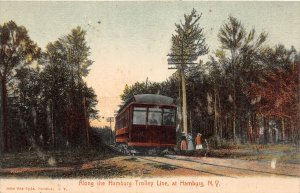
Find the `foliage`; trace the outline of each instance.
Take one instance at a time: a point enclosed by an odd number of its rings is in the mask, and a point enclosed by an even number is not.
[[[0,26],[0,37],[1,35],[0,42],[0,71],[1,79],[6,79],[7,82],[14,76],[14,72],[15,68],[24,66],[29,64],[40,55],[40,48],[31,40],[25,27],[18,26],[15,22],[11,21]]]
[[[200,56],[208,53],[208,47],[205,42],[203,30],[200,26],[201,17],[194,8],[190,14],[184,15],[184,22],[175,25],[176,29],[172,37],[169,61],[179,70],[162,82],[155,82],[147,81],[125,86],[121,98],[124,102],[136,94],[159,94],[169,96],[175,99],[178,106],[181,106],[181,88],[182,74],[186,79],[188,119],[190,129],[193,133],[202,132],[204,138],[210,138],[217,147],[232,145],[228,140],[232,140],[233,146],[236,142],[247,143],[261,143],[287,141],[299,143],[300,138],[299,111],[300,107],[299,98],[299,65],[300,55],[293,46],[289,49],[282,45],[270,46],[266,45],[267,33],[264,32],[257,34],[254,28],[247,30],[239,20],[231,15],[221,27],[217,37],[220,43],[220,47],[214,51],[207,61],[197,61]],[[0,26],[0,69],[1,93],[0,142],[0,153],[16,150],[26,150],[37,147],[48,148],[67,148],[71,146],[76,147],[90,143],[90,133],[89,118],[97,118],[97,111],[95,107],[97,103],[95,91],[87,85],[83,78],[87,76],[93,63],[90,59],[90,49],[86,40],[86,31],[78,27],[73,29],[70,33],[47,45],[43,53],[30,37],[25,27],[19,26],[12,20]]]
[[[70,34],[64,36],[53,42],[48,44],[45,52],[41,53],[40,49],[29,37],[25,28],[18,26],[12,21],[1,26],[1,47],[0,76],[3,89],[3,103],[7,103],[6,108],[1,109],[7,117],[4,117],[4,127],[5,151],[18,150],[23,150],[40,147],[43,148],[66,148],[71,146],[76,147],[82,144],[88,144],[90,132],[89,118],[97,118],[97,111],[95,107],[97,104],[96,94],[92,88],[87,86],[82,78],[88,75],[90,65],[93,63],[89,58],[90,54],[90,50],[85,39],[86,32],[79,27],[72,30]]]
[[[120,97],[123,102],[127,101],[129,99],[135,95],[140,94],[159,94],[169,96],[175,99],[177,99],[178,95],[178,78],[177,73],[175,73],[172,75],[166,80],[160,83],[156,82],[152,82],[147,80],[146,82],[137,82],[132,85],[125,85],[123,92]]]
[[[192,11],[191,15],[185,15],[186,23],[176,26],[177,34],[172,36],[172,48],[169,62],[184,64],[187,92],[189,129],[194,135],[198,132],[202,133],[204,138],[209,138],[214,147],[235,147],[237,143],[260,143],[277,142],[289,140],[296,143],[300,140],[299,123],[299,55],[293,46],[287,50],[282,44],[271,47],[265,44],[267,37],[267,32],[257,34],[254,28],[248,31],[236,17],[229,16],[228,20],[220,29],[218,36],[221,45],[205,63],[201,61],[192,68],[187,68],[189,63],[195,58],[186,58],[192,53],[202,53],[194,50],[193,41],[188,41],[189,33],[191,28],[191,24],[195,24],[199,20],[200,16],[194,17],[196,13]],[[127,84],[121,97],[124,101],[134,94],[149,93],[160,93],[178,100],[176,105],[180,106],[181,88],[179,74],[176,72],[166,80],[153,86],[146,82],[138,82],[132,85]],[[204,38],[198,42],[204,42]]]
[[[201,15],[198,15],[195,9],[188,15],[184,14],[185,22],[180,24],[175,24],[176,27],[175,34],[172,35],[172,44],[170,56],[170,61],[177,66],[178,69],[186,69],[190,63],[198,59],[199,56],[203,55],[208,53],[208,48],[205,42],[205,39],[203,33],[203,28],[200,27],[199,22]]]
[[[97,111],[95,107],[97,103],[96,96],[92,88],[88,88],[82,77],[87,76],[88,75],[89,67],[93,62],[88,58],[90,54],[90,49],[87,45],[85,38],[86,32],[79,27],[77,27],[71,31],[71,33],[58,39],[57,41],[48,44],[44,57],[43,63],[45,67],[43,77],[49,84],[43,88],[45,88],[43,93],[46,99],[48,104],[52,106],[51,111],[53,116],[52,121],[56,130],[57,135],[57,139],[51,139],[55,145],[62,146],[66,143],[70,143],[70,145],[75,146],[85,143],[89,143],[89,138],[88,133],[89,127],[88,122],[88,118],[97,118]]]
[[[5,151],[10,151],[13,147],[13,131],[9,127],[9,122],[8,118],[9,112],[8,106],[9,98],[8,100],[9,85],[14,78],[15,78],[16,70],[30,64],[39,57],[40,52],[40,48],[31,40],[25,27],[17,25],[14,21],[11,21],[0,26],[0,70],[1,92],[1,112],[0,112],[3,116],[0,127],[2,128],[0,131],[1,135],[0,136],[1,139],[0,152]]]

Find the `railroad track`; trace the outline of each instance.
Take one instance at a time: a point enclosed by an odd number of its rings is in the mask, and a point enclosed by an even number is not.
[[[252,167],[254,168],[244,168],[240,166],[232,166],[221,164],[209,163],[201,161],[188,160],[175,158],[175,156],[169,157],[154,157],[136,156],[136,158],[137,158],[162,164],[167,164],[171,166],[181,168],[188,169],[201,172],[202,173],[225,177],[237,178],[253,176],[270,177],[295,177],[300,178],[299,171],[298,169],[298,174],[281,173],[275,170],[276,171],[271,171],[266,168],[264,170],[260,168]],[[186,156],[181,156],[184,157]]]
[[[148,157],[138,156],[134,156],[137,158],[141,160],[149,161],[152,162],[162,164],[169,166],[173,166],[171,167],[186,169],[199,172],[200,173],[216,176],[226,177],[235,178],[237,177],[229,175],[228,175],[216,172],[204,170],[200,168],[191,167],[188,163],[182,165],[182,163],[170,163],[167,161],[163,161],[154,157]],[[159,158],[161,158],[160,156]]]
[[[158,164],[161,164],[177,168],[181,168],[183,169],[196,171],[200,174],[206,175],[226,177],[233,178],[237,178],[253,176],[270,177],[268,176],[277,177],[300,177],[300,171],[295,171],[291,173],[285,172],[284,173],[284,169],[274,170],[268,168],[262,163],[256,163],[247,161],[239,160],[232,160],[231,164],[229,159],[225,159],[209,158],[204,158],[200,159],[184,156],[167,155],[163,156],[151,156],[131,155],[138,159],[142,160],[146,162],[150,162]],[[118,149],[112,146],[108,146],[109,149],[116,152],[119,152]]]
[[[269,175],[273,175],[285,177],[300,177],[300,170],[297,171],[292,173],[293,174],[275,170],[275,168],[273,169],[269,168],[271,167],[266,167],[266,163],[260,162],[261,163],[257,162],[255,163],[261,166],[258,168],[247,167],[244,163],[242,167],[241,165],[243,164],[237,164],[234,163],[230,165],[227,163],[219,164],[221,163],[210,163],[209,160],[213,158],[207,158],[209,159],[205,161],[202,159],[203,160],[192,159],[191,157],[181,156],[176,156],[168,155],[166,156],[170,159],[185,160],[187,160],[191,162],[195,162],[201,164],[211,166],[222,168],[226,168],[235,170],[239,170],[244,171],[248,173],[253,173],[258,175],[262,174]],[[242,160],[237,160],[234,162],[249,162],[250,161]],[[249,166],[251,164],[250,162],[250,164],[248,163]],[[297,168],[300,169],[300,167]]]

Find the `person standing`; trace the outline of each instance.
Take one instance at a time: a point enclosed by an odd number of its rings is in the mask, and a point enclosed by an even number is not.
[[[203,149],[201,137],[203,135],[200,133],[198,133],[196,138],[195,139],[196,146],[196,150],[200,150]]]
[[[193,151],[194,150],[194,146],[192,136],[190,133],[187,135],[187,146],[188,144],[187,149],[189,151]]]
[[[187,142],[185,134],[182,134],[181,139],[181,143],[180,150],[182,151],[186,151],[187,149]]]

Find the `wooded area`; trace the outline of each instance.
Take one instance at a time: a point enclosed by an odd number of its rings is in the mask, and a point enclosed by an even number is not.
[[[90,51],[85,39],[86,32],[79,27],[75,28],[68,34],[55,41],[48,44],[45,51],[41,50],[36,43],[31,40],[25,27],[17,25],[13,20],[0,26],[0,56],[1,104],[0,122],[1,134],[1,152],[6,152],[28,150],[33,149],[38,147],[52,149],[58,149],[90,144],[90,130],[89,119],[97,117],[97,111],[95,107],[97,103],[96,95],[93,89],[87,86],[83,78],[88,75],[89,70],[88,67],[94,62],[89,59]]]
[[[169,55],[169,61],[174,65],[177,71],[163,82],[155,82],[147,81],[125,86],[121,99],[125,101],[135,94],[162,94],[176,99],[176,103],[181,107],[182,85],[185,81],[186,88],[188,131],[194,135],[198,132],[203,133],[205,138],[211,138],[217,145],[221,145],[229,141],[247,143],[275,143],[284,142],[299,143],[300,135],[300,102],[299,81],[300,55],[293,46],[287,48],[281,44],[274,46],[267,45],[268,36],[266,32],[258,33],[253,29],[247,30],[237,18],[230,16],[220,29],[217,38],[220,43],[219,49],[212,50],[208,61],[199,60],[199,57],[208,54],[208,47],[200,24],[201,18],[194,9],[190,14],[184,16],[185,22],[175,25],[176,29],[171,38],[172,44]],[[94,63],[89,58],[91,53],[86,41],[86,31],[78,27],[74,29],[68,34],[47,45],[44,51],[29,37],[27,29],[23,26],[19,26],[12,20],[0,26],[0,105],[0,153],[27,150],[38,147],[49,149],[61,149],[71,147],[88,146],[91,142],[89,119],[97,117],[97,111],[95,107],[97,103],[96,95],[93,89],[87,85],[83,78],[88,75],[90,66]],[[179,114],[178,124],[182,127],[181,109],[179,108]]]
[[[181,108],[182,88],[181,74],[182,70],[186,81],[188,131],[195,136],[197,132],[203,133],[205,138],[210,138],[215,145],[221,146],[229,142],[238,143],[275,143],[284,142],[299,143],[300,133],[299,73],[300,55],[293,46],[289,49],[281,44],[270,46],[266,44],[268,35],[264,32],[257,34],[254,28],[247,30],[237,18],[230,16],[220,29],[217,37],[221,45],[219,49],[212,51],[208,61],[201,61],[198,57],[207,53],[205,41],[200,23],[199,17],[194,9],[190,14],[184,16],[185,21],[175,25],[176,29],[172,37],[172,43],[170,59],[176,66],[177,71],[165,81],[161,82],[137,82],[132,85],[126,85],[121,97],[124,102],[134,94],[162,94],[176,99],[177,105]],[[181,109],[178,110],[180,130],[182,132],[182,122]],[[196,65],[192,64],[196,60]]]

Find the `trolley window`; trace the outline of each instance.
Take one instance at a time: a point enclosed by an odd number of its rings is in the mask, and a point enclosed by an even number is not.
[[[162,121],[162,109],[158,108],[149,108],[148,117],[148,125],[161,125]]]
[[[175,110],[173,109],[163,109],[163,125],[171,126],[175,126]]]
[[[133,124],[144,125],[145,125],[146,122],[147,108],[141,107],[134,107],[133,120]]]

